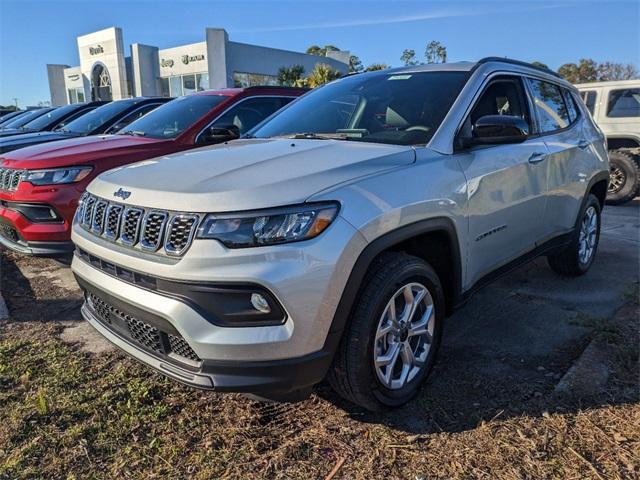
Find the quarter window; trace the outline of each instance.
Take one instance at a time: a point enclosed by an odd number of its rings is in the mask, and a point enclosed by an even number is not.
[[[581,96],[584,101],[587,108],[591,114],[592,115],[594,115],[596,100],[596,91],[590,90],[592,91],[585,91],[581,92]]]
[[[622,89],[610,91],[608,98],[607,113],[607,117],[618,118],[636,117],[640,116],[640,88],[635,88],[633,89]]]
[[[577,119],[578,115],[577,106],[574,97],[570,91],[563,89],[565,100],[565,102],[570,121],[572,123]]]
[[[533,79],[528,79],[532,94],[540,125],[540,131],[544,133],[562,129],[567,127],[570,123],[569,113],[563,98],[560,87],[550,83]]]

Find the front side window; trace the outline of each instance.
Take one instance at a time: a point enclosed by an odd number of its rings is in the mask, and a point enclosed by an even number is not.
[[[170,139],[176,137],[210,111],[229,97],[220,95],[192,95],[177,98],[163,105],[141,118],[130,123],[120,134],[129,134],[161,139]]]
[[[241,135],[245,134],[249,130],[291,101],[291,98],[281,97],[261,97],[246,100],[233,107],[214,122],[213,126],[224,126],[235,125],[239,130]]]
[[[446,71],[399,73],[380,73],[357,75],[343,78],[312,91],[299,99],[256,130],[252,134],[260,138],[298,135],[302,138],[328,137],[344,140],[405,145],[427,144],[448,112],[468,78],[468,72]]]
[[[522,89],[522,85],[519,79],[507,77],[493,81],[486,89],[476,104],[470,116],[471,125],[475,124],[480,117],[491,115],[506,115],[520,117],[529,123],[529,117]]]
[[[610,91],[608,98],[607,112],[607,116],[613,118],[617,118],[640,117],[640,88],[633,88],[631,89],[622,89]]]
[[[532,94],[534,103],[538,116],[540,131],[544,133],[562,129],[567,127],[571,123],[568,111],[564,101],[560,87],[554,84],[534,79],[528,79]]]

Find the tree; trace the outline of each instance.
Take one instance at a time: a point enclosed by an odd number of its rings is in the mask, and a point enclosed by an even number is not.
[[[326,57],[326,53],[329,51],[340,51],[340,49],[333,45],[326,45],[323,47],[321,47],[317,45],[311,45],[306,51],[307,54]]]
[[[537,67],[542,68],[549,69],[548,65],[547,65],[544,63],[538,61],[535,61],[531,62],[532,65]]]
[[[400,58],[400,59],[403,63],[406,66],[410,66],[417,65],[419,62],[416,60],[415,55],[415,50],[411,49],[405,49],[402,54]]]
[[[382,70],[390,68],[389,65],[382,63],[375,63],[366,67],[365,71],[373,71]]]
[[[357,73],[363,71],[364,68],[360,59],[355,55],[351,55],[349,61],[349,73]]]
[[[630,64],[624,64],[612,62],[604,62],[599,64],[597,68],[598,78],[599,81],[628,80],[638,78],[638,71],[634,65]]]
[[[597,70],[597,63],[591,59],[580,59],[579,64],[571,63],[567,63],[558,68],[558,73],[568,81],[571,83],[580,83],[597,81],[598,77]]]
[[[277,79],[278,85],[285,86],[294,86],[302,77],[304,73],[304,66],[297,64],[290,67],[281,67],[278,71]]]
[[[341,72],[332,68],[331,66],[323,63],[317,63],[307,78],[300,79],[296,82],[296,86],[314,88],[337,79],[341,77]]]
[[[439,42],[434,40],[428,43],[425,50],[425,55],[426,63],[445,63],[447,59],[447,51],[446,47]]]

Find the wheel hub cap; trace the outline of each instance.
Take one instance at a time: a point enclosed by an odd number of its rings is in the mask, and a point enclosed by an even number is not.
[[[401,388],[417,376],[424,367],[432,345],[435,325],[435,316],[433,300],[428,290],[423,284],[413,282],[405,285],[398,289],[387,304],[379,321],[375,337],[374,352],[374,364],[377,377],[385,387],[395,390]]]
[[[610,167],[610,177],[608,189],[608,193],[616,193],[621,190],[626,182],[626,175],[624,171],[620,168],[616,167]]]

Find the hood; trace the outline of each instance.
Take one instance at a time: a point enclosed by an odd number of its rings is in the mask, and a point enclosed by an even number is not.
[[[73,138],[73,135],[68,133],[48,131],[38,132],[22,133],[18,135],[14,135],[0,138],[0,153],[8,152],[14,150],[19,149],[33,145],[64,139]]]
[[[113,155],[124,149],[128,150],[133,147],[145,148],[152,144],[158,144],[167,140],[149,139],[123,135],[109,135],[69,138],[69,134],[64,134],[57,132],[43,132],[43,135],[50,134],[64,135],[58,138],[42,137],[42,142],[59,140],[52,144],[39,144],[38,137],[33,137],[31,146],[3,155],[0,159],[4,160],[5,164],[16,168],[46,168],[79,164],[85,164]],[[0,138],[0,150],[4,144]],[[25,143],[29,141],[26,137]]]
[[[147,207],[196,212],[220,212],[257,209],[303,202],[315,193],[342,183],[414,162],[415,153],[412,147],[332,140],[248,139],[156,158],[105,172],[90,184],[88,191],[104,198],[114,199],[114,192],[121,188],[131,192],[125,203]]]

